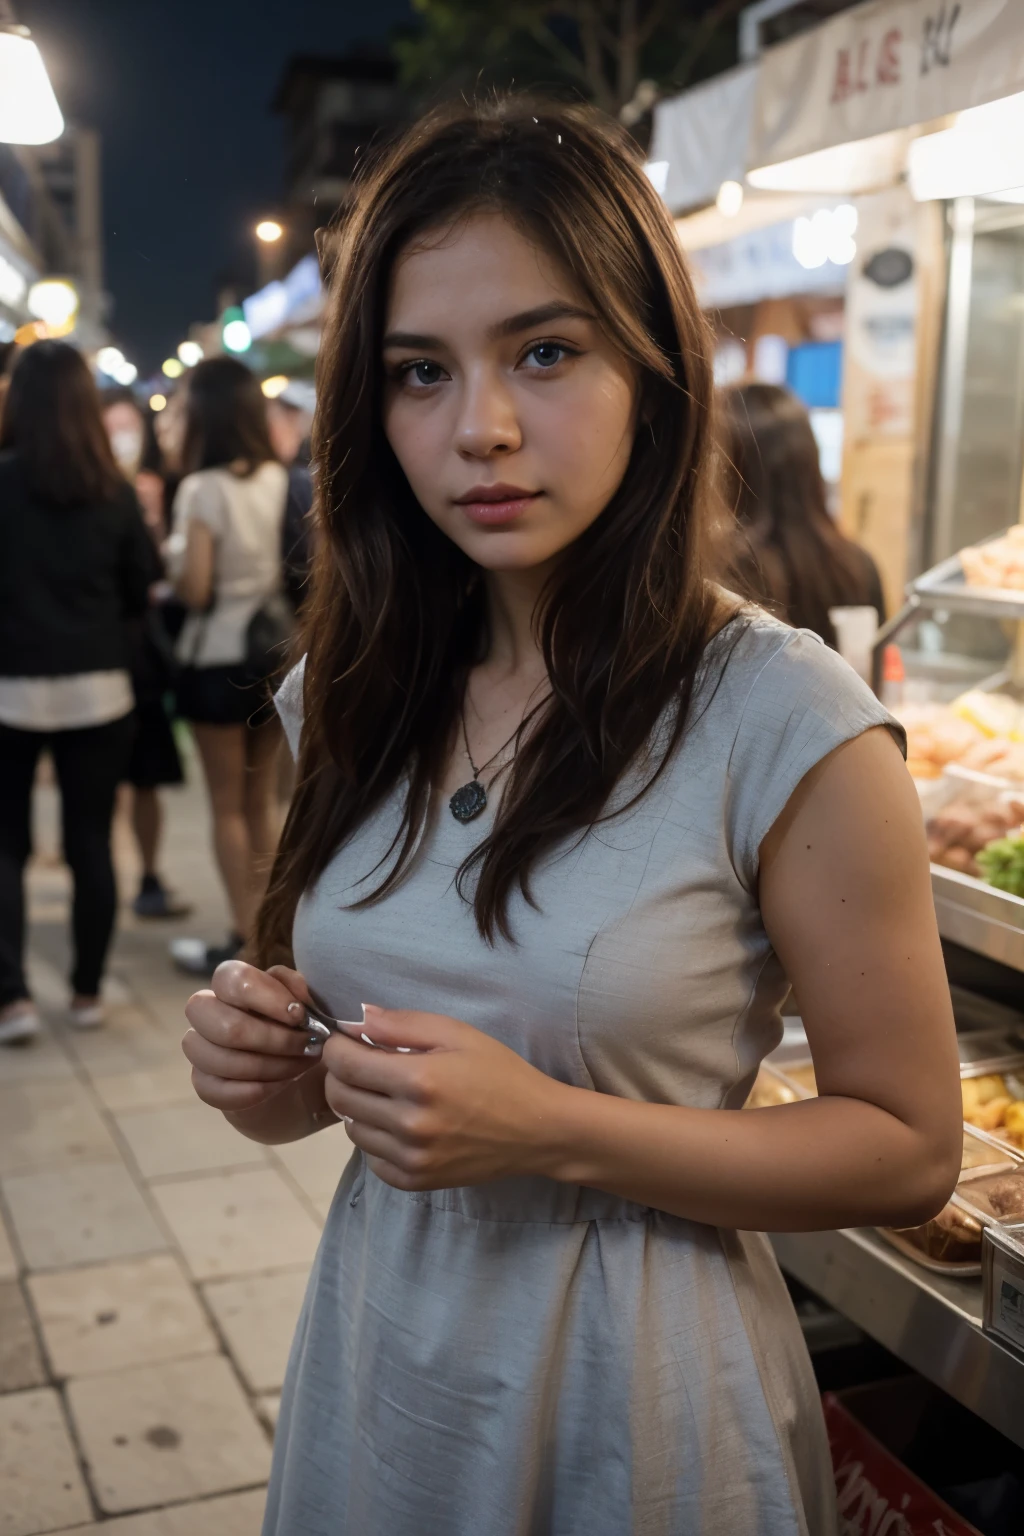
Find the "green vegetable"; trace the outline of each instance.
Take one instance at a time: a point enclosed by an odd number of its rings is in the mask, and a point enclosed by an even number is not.
[[[976,857],[985,881],[991,885],[1024,899],[1024,834],[995,840],[978,853]]]

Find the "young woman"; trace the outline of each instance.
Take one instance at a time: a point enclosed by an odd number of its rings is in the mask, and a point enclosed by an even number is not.
[[[220,961],[236,954],[248,938],[269,870],[277,837],[276,763],[281,728],[266,703],[265,676],[251,665],[250,624],[268,601],[279,600],[283,585],[282,532],[288,488],[287,470],[275,457],[267,427],[266,404],[256,377],[239,361],[224,356],[200,363],[189,376],[182,460],[186,473],[176,493],[170,554],[178,594],[191,610],[178,640],[177,651],[182,667],[178,700],[180,714],[190,722],[206,778],[212,812],[214,852],[231,909],[232,932],[226,945],[212,946],[192,938],[172,941],[171,954],[184,969],[209,975]]]
[[[31,848],[31,798],[37,762],[46,749],[52,756],[61,793],[63,851],[74,877],[71,1022],[89,1028],[102,1022],[100,985],[115,918],[117,894],[110,852],[110,831],[116,788],[127,766],[134,732],[129,623],[146,613],[150,584],[159,578],[159,563],[136,499],[114,461],[102,420],[98,393],[82,356],[65,342],[43,341],[24,351],[15,366],[0,421],[0,1043],[26,1040],[40,1028],[23,971],[24,915],[23,869]]]
[[[440,111],[416,127],[363,180],[346,224],[321,362],[316,458],[321,534],[303,673],[286,683],[279,705],[299,756],[299,781],[257,934],[263,964],[294,947],[294,968],[227,964],[189,1004],[185,1047],[197,1093],[258,1142],[294,1141],[344,1117],[356,1147],[329,1216],[287,1374],[265,1525],[266,1536],[656,1536],[822,1536],[836,1527],[831,1472],[812,1371],[764,1230],[919,1222],[941,1207],[958,1173],[961,1135],[956,1048],[931,903],[920,813],[893,722],[836,655],[708,584],[701,550],[713,388],[707,335],[668,215],[619,130],[587,111],[516,100]],[[743,1112],[759,1061],[780,1037],[779,1007],[791,981],[800,996],[821,1092],[812,1102]],[[303,1027],[312,1000],[346,1023],[320,1050]]]
[[[794,395],[777,385],[750,383],[725,391],[721,410],[726,503],[736,520],[728,535],[735,584],[794,627],[810,629],[834,648],[838,640],[828,611],[835,606],[875,606],[880,624],[885,622],[885,603],[878,571],[869,553],[839,531],[828,511],[817,446],[806,409]]]

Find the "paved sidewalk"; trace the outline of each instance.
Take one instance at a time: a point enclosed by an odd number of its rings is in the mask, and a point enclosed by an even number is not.
[[[175,887],[197,902],[197,913],[184,924],[142,924],[124,911],[110,977],[108,1023],[96,1033],[72,1033],[65,1022],[67,876],[55,857],[55,812],[50,791],[40,791],[36,859],[30,873],[32,983],[48,1024],[44,1036],[26,1049],[0,1049],[0,1536],[71,1531],[126,1536],[258,1536],[273,1426],[288,1347],[321,1225],[350,1146],[341,1127],[290,1147],[268,1150],[243,1139],[193,1096],[179,1043],[190,982],[173,971],[165,955],[168,937],[184,930],[219,939],[225,924],[207,850],[205,809],[195,770],[185,791],[167,793],[166,868]],[[134,890],[134,858],[123,829],[117,840],[123,899]]]

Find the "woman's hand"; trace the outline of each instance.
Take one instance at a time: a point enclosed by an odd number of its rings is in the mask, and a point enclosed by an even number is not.
[[[381,1049],[375,1049],[360,1040],[361,1026],[352,1026],[352,1037],[334,1035],[323,1048],[326,1102],[337,1115],[347,1120],[350,1139],[365,1152],[371,1170],[386,1183],[407,1191],[467,1186],[516,1175],[545,1173],[549,1162],[549,1139],[555,1135],[560,1096],[572,1091],[528,1064],[519,1055],[470,1025],[450,1017],[414,1011],[390,1011],[366,1005],[363,1030]]]
[[[265,972],[236,959],[221,964],[215,971],[210,989],[194,993],[184,1009],[191,1027],[184,1037],[181,1048],[192,1065],[192,1082],[198,1096],[213,1107],[230,1112],[257,1109],[319,1064],[319,1050],[306,1056],[305,1004],[312,1001],[302,975],[279,965]]]

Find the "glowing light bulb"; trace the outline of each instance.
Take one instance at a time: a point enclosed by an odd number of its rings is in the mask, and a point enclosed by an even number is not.
[[[178,360],[187,368],[195,367],[203,358],[204,353],[200,344],[191,340],[186,340],[179,344],[177,351]]]
[[[149,397],[149,407],[155,412],[161,412],[167,405],[167,397],[161,393],[155,393]]]
[[[284,232],[283,226],[278,221],[267,219],[257,224],[255,232],[260,241],[266,243],[273,243],[280,239]]]
[[[716,199],[716,207],[723,216],[729,218],[735,217],[743,206],[744,198],[744,189],[741,183],[734,180],[726,180],[721,184]]]
[[[283,375],[270,376],[262,381],[261,388],[265,397],[269,399],[277,399],[288,386],[290,381],[288,377]]]
[[[175,379],[181,376],[184,371],[184,364],[176,357],[166,359],[162,364],[161,369],[164,375],[171,379]]]
[[[246,351],[251,347],[252,339],[249,327],[243,319],[232,319],[224,325],[222,336],[224,346],[230,351],[236,353],[241,353]]]
[[[116,346],[110,345],[99,349],[96,359],[97,364],[100,370],[109,377],[117,378],[117,370],[125,364],[124,354]]]
[[[49,327],[58,328],[66,326],[77,313],[79,305],[78,293],[72,283],[62,278],[47,278],[34,283],[28,293],[27,305],[30,313]]]

